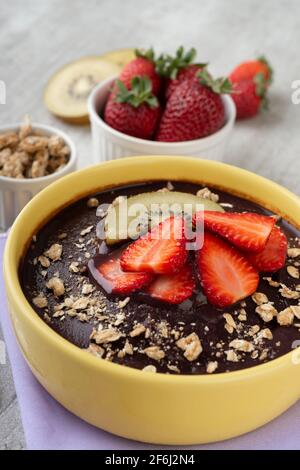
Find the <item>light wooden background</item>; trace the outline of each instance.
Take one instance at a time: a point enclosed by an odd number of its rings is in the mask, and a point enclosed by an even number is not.
[[[179,0],[97,0],[0,0],[0,79],[5,81],[7,88],[7,105],[0,105],[0,125],[18,121],[28,112],[35,121],[60,126],[70,134],[78,147],[81,167],[89,164],[91,148],[89,127],[74,127],[61,123],[49,114],[43,105],[42,98],[43,89],[49,77],[63,64],[84,55],[99,54],[115,48],[153,46],[159,50],[173,50],[180,45],[197,47],[199,61],[210,62],[212,71],[219,75],[228,73],[237,62],[256,54],[265,53],[273,63],[275,71],[275,82],[270,96],[271,110],[257,118],[237,125],[226,156],[226,162],[243,167],[270,178],[300,194],[300,105],[291,104],[292,81],[300,78],[300,2],[296,0],[191,0],[187,1]],[[0,448],[23,448],[25,443],[9,364],[0,367]]]

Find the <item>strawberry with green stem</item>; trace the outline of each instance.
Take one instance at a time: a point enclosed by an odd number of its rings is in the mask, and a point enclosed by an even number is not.
[[[182,46],[178,48],[175,56],[167,55],[164,54],[159,57],[156,62],[156,69],[160,75],[166,78],[165,96],[167,100],[180,83],[186,80],[195,78],[197,73],[204,68],[207,64],[199,63],[194,62],[197,53],[195,48],[191,48],[189,51],[185,52]]]
[[[237,115],[237,119],[245,119],[253,117],[257,115],[260,111],[264,109],[268,109],[267,90],[267,84],[265,80],[262,75],[258,74],[254,79],[249,79],[240,81],[233,84],[233,92],[232,97],[236,107]]]
[[[231,85],[228,79],[222,78],[214,80],[205,67],[204,69],[196,74],[196,78],[188,79],[179,84],[171,95],[168,101],[160,122],[156,137],[156,141],[173,142],[177,142],[198,139],[212,134],[219,130],[224,124],[225,120],[225,112],[221,94],[226,93],[231,93]]]
[[[152,85],[151,80],[147,77],[143,77],[137,76],[132,79],[131,84],[131,88],[128,90],[122,81],[116,80],[114,88],[110,95],[105,107],[104,114],[104,121],[113,128],[125,134],[144,139],[150,139],[153,135],[156,129],[160,115],[160,106],[156,97],[152,92]]]
[[[237,112],[237,119],[243,119],[252,117],[258,114],[261,109],[267,109],[268,105],[267,96],[268,89],[273,80],[273,71],[271,65],[264,56],[258,57],[258,59],[241,63],[233,70],[229,76],[229,79],[233,85],[234,92],[232,96],[236,106]]]
[[[247,61],[240,64],[233,70],[229,76],[230,82],[235,83],[240,82],[244,80],[253,80],[255,77],[259,76],[264,79],[267,86],[271,84],[273,80],[273,74],[274,76],[273,70],[269,62],[265,56],[260,56],[255,60]]]
[[[148,77],[152,84],[152,91],[155,96],[158,96],[161,86],[161,79],[159,75],[156,70],[156,66],[155,55],[152,48],[145,51],[135,49],[136,58],[131,61],[125,65],[118,79],[124,84],[126,88],[130,89],[132,85],[132,79],[137,76],[144,77]]]

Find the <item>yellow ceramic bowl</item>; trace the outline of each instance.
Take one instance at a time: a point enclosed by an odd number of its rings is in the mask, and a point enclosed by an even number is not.
[[[268,180],[238,168],[215,162],[184,157],[154,157],[148,156],[117,160],[79,171],[57,181],[33,198],[18,217],[10,233],[5,251],[4,270],[10,313],[18,343],[33,373],[50,394],[69,410],[93,425],[127,438],[158,444],[196,444],[227,439],[257,428],[282,413],[300,397],[300,357],[299,350],[289,353],[271,362],[240,371],[202,376],[182,376],[147,373],[93,357],[62,338],[41,320],[24,297],[18,278],[18,269],[20,261],[32,236],[44,223],[64,206],[81,197],[115,185],[159,179],[184,180],[215,186],[256,201],[286,217],[300,227],[300,199],[287,190]]]

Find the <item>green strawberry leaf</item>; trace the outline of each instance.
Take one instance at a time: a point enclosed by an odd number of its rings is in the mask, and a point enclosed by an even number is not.
[[[264,111],[268,111],[269,109],[269,100],[267,96],[264,96],[261,101],[260,106],[260,110]]]
[[[141,57],[146,59],[152,62],[155,62],[155,54],[153,48],[151,48],[147,50],[140,49],[136,49],[134,50],[136,57]]]
[[[267,66],[269,74],[269,77],[267,81],[268,85],[272,84],[274,79],[274,71],[272,67],[269,62],[263,54],[262,56],[258,57],[257,60],[263,63]]]
[[[207,68],[204,68],[204,69],[198,72],[197,76],[199,79],[201,84],[210,88],[214,93],[219,94],[230,94],[233,92],[232,87],[232,85],[229,79],[225,77],[221,77],[217,79],[213,79],[212,75],[208,72]]]
[[[262,99],[266,94],[267,90],[268,82],[265,78],[263,73],[259,73],[254,76],[254,82],[256,86],[256,89],[255,89],[257,96],[261,97]]]
[[[152,107],[158,107],[159,103],[156,97],[152,93],[152,82],[147,76],[143,77],[137,76],[132,79],[131,84],[131,88],[129,91],[126,87],[122,81],[116,79],[116,84],[118,88],[118,91],[115,98],[115,101],[121,103],[127,103],[136,108],[145,103]]]
[[[182,45],[177,50],[175,56],[170,55],[166,54],[161,54],[156,61],[156,70],[158,74],[164,77],[172,79],[176,79],[178,73],[181,69],[185,68],[189,65],[194,63],[197,52],[195,48],[192,48],[188,51],[186,53]],[[200,67],[206,66],[208,64],[202,64],[198,63],[194,65],[198,65]]]

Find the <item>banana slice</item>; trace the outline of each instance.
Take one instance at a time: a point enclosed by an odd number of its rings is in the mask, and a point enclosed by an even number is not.
[[[224,209],[218,204],[212,201],[187,193],[174,191],[166,192],[155,191],[153,192],[142,193],[128,198],[118,198],[109,208],[104,222],[105,240],[108,246],[130,238],[137,238],[140,233],[142,227],[147,225],[150,218],[153,225],[170,216],[170,210],[172,214],[187,212],[190,216],[203,205],[204,210],[208,210],[224,212]]]
[[[44,102],[49,111],[58,117],[75,124],[83,124],[88,122],[87,99],[91,91],[99,82],[110,77],[118,75],[124,64],[134,56],[133,50],[126,49],[122,51],[116,51],[108,53],[103,56],[93,56],[85,57],[68,64],[56,72],[54,76],[49,80],[44,93]]]

